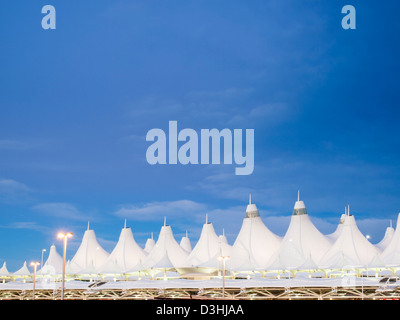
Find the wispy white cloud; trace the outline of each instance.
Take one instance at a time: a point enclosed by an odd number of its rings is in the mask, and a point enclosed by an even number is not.
[[[82,212],[73,205],[69,203],[59,202],[55,202],[53,203],[46,203],[38,204],[32,207],[33,210],[39,213],[55,218],[59,218],[73,220],[85,221],[92,220],[93,216],[90,214]]]
[[[25,184],[12,179],[0,179],[0,201],[10,203],[16,203],[25,202],[29,200],[32,189]]]
[[[47,226],[37,224],[36,222],[28,221],[22,221],[18,222],[14,222],[10,224],[5,226],[1,226],[1,228],[19,229],[23,229],[35,231],[40,232],[44,234],[48,234],[51,232],[51,228]]]
[[[31,191],[31,189],[26,185],[20,182],[10,179],[1,179],[0,182],[0,193],[14,192],[25,191],[23,192]]]
[[[175,201],[152,202],[141,205],[121,205],[119,209],[113,213],[120,217],[138,221],[161,221],[165,217],[173,219],[186,218],[190,215],[197,214],[203,214],[207,208],[207,206],[203,204],[189,200],[179,200]]]
[[[262,124],[264,128],[268,125],[268,128],[275,127],[291,117],[295,114],[294,108],[289,108],[288,104],[282,103],[271,103],[273,104],[268,104],[256,106],[250,109],[246,108],[243,110],[237,109],[233,116],[226,123],[231,126],[250,127],[256,127],[261,124]]]
[[[233,87],[219,90],[209,90],[190,92],[179,97],[173,98],[165,98],[161,96],[147,96],[131,102],[129,107],[131,123],[135,122],[134,130],[142,129],[150,116],[155,126],[167,126],[169,120],[177,120],[181,122],[184,127],[190,126],[195,127],[201,126],[202,123],[212,123],[214,127],[224,127],[228,124],[235,124],[241,120],[245,121],[248,117],[248,112],[253,106],[249,105],[243,106],[242,100],[244,100],[253,92],[253,88],[237,88]],[[254,107],[250,116],[251,119],[256,119],[260,114],[265,112],[262,107]],[[239,118],[235,121],[236,117],[232,118],[232,114],[240,114]],[[271,116],[272,112],[268,110],[268,114]],[[197,114],[194,119],[192,114]],[[271,110],[276,110],[272,107]]]
[[[20,151],[33,149],[41,146],[46,143],[43,141],[29,139],[27,140],[4,139],[0,139],[0,149],[7,150],[11,150]]]
[[[253,92],[255,90],[252,88],[239,88],[231,87],[233,88],[228,88],[220,90],[198,91],[188,93],[187,96],[191,98],[198,99],[229,99],[241,97],[249,94]]]

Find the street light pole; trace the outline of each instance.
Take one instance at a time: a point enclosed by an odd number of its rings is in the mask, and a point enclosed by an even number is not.
[[[226,264],[226,260],[229,259],[229,256],[221,256],[217,258],[221,261],[222,261],[223,267],[223,282],[222,293],[222,297],[225,297],[225,278]]]
[[[36,278],[36,274],[37,266],[41,264],[38,262],[31,262],[31,264],[30,265],[34,267],[34,274],[33,289],[33,300],[35,300],[35,292]]]
[[[61,300],[64,300],[65,282],[65,275],[66,257],[67,239],[73,235],[72,233],[59,233],[58,236],[58,238],[63,239],[63,268],[62,283]]]
[[[367,253],[367,257],[366,255],[367,262],[366,267],[366,277],[368,277],[368,265],[369,261],[368,256],[368,245],[366,249]],[[364,277],[362,277],[362,300],[364,300]],[[371,237],[370,236],[370,235],[366,235],[366,238],[368,242]]]

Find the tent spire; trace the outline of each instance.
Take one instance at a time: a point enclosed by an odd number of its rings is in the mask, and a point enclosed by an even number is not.
[[[89,230],[90,225],[90,221],[88,221],[87,230]]]
[[[206,214],[206,224],[208,224],[208,214]]]
[[[223,236],[225,236],[224,227],[223,229]]]
[[[392,219],[390,219],[390,226],[392,229]]]
[[[126,223],[127,221],[125,217],[124,225],[124,229],[126,229]]]
[[[251,204],[251,192],[249,195],[249,204]]]
[[[347,214],[349,217],[350,213],[350,209],[348,204],[348,209]]]
[[[188,231],[186,229],[186,238],[188,238]]]
[[[166,216],[164,216],[164,226],[166,226]]]
[[[298,194],[297,201],[300,201],[300,190],[298,190]]]
[[[345,206],[345,215],[347,215],[347,206]]]
[[[153,232],[151,232],[151,239],[153,239]]]

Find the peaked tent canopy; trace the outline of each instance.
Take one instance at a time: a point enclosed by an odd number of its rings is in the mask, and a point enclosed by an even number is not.
[[[196,245],[184,263],[183,267],[195,267],[208,265],[212,266],[215,265],[217,260],[219,256],[224,255],[228,256],[231,248],[228,244],[221,242],[219,238],[214,229],[213,224],[207,221],[203,226],[201,234],[199,239]],[[214,260],[215,258],[215,262],[210,260]]]
[[[71,261],[71,267],[74,272],[72,273],[91,274],[97,273],[106,261],[109,255],[100,245],[97,240],[94,230],[90,230],[88,225],[88,228],[85,232],[81,242],[80,246]]]
[[[181,242],[180,240],[180,245],[183,249],[189,253],[192,251],[192,248],[190,240],[187,234],[187,232],[186,231],[186,236],[182,237]]]
[[[223,230],[223,234],[219,236],[220,242],[222,243],[229,244],[227,239],[225,235],[224,228]]]
[[[368,240],[360,231],[357,226],[355,219],[353,215],[346,215],[344,221],[342,231],[338,238],[332,246],[326,253],[319,263],[320,266],[324,268],[329,268],[337,264],[338,257],[342,256],[347,261],[351,262],[353,267],[367,265],[374,257],[380,253],[378,249],[372,244]]]
[[[380,256],[380,259],[388,266],[399,266],[400,264],[400,213],[399,213],[395,232],[394,233],[392,239]]]
[[[136,242],[132,233],[131,228],[125,226],[121,231],[120,236],[118,242],[104,264],[100,269],[100,273],[125,273],[132,269],[136,265],[148,255]]]
[[[151,233],[151,238],[147,239],[144,249],[145,252],[150,253],[150,252],[153,248],[155,245],[155,240],[153,238],[153,233]]]
[[[309,217],[304,202],[299,199],[295,204],[289,227],[281,243],[279,248],[273,255],[267,265],[272,265],[275,259],[280,259],[282,264],[286,266],[289,269],[294,269],[304,264],[310,256],[314,262],[318,264],[320,260],[332,245],[330,240],[325,236],[314,226]]]
[[[6,266],[6,262],[4,262],[2,268],[0,268],[0,277],[2,277],[10,275],[9,271],[8,271]]]
[[[28,268],[27,266],[27,262],[25,261],[22,267],[11,275],[16,276],[30,276],[31,274],[31,273]]]
[[[390,243],[393,238],[393,236],[395,232],[394,228],[392,227],[392,223],[390,220],[390,225],[391,226],[387,227],[385,234],[383,238],[380,242],[375,245],[377,248],[383,252],[387,247]]]
[[[178,244],[174,237],[171,227],[168,225],[164,225],[161,229],[158,239],[156,243],[151,251],[144,261],[143,264],[144,269],[155,268],[168,268],[173,267],[175,268],[182,265],[186,259],[188,255],[186,251]]]
[[[38,272],[42,275],[57,275],[62,274],[63,268],[63,257],[57,253],[55,245],[50,246],[50,250],[48,258],[43,266]]]
[[[278,249],[281,242],[281,238],[273,233],[266,227],[261,218],[255,204],[252,204],[250,200],[246,210],[245,216],[243,220],[241,229],[232,247],[231,256],[227,264],[231,270],[249,271],[248,270],[243,270],[252,266],[252,270],[264,267]]]
[[[326,236],[330,239],[332,243],[336,241],[340,234],[342,230],[343,225],[346,214],[342,214],[340,218],[339,223],[335,231],[332,233]]]

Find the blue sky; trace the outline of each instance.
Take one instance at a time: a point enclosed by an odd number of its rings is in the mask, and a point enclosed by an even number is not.
[[[6,260],[9,271],[15,271],[26,260],[40,259],[41,251],[54,243],[61,254],[61,244],[55,237],[59,230],[72,231],[75,235],[68,248],[68,258],[72,258],[89,221],[103,247],[111,253],[126,218],[138,243],[143,244],[153,231],[156,239],[165,215],[179,241],[187,229],[194,246],[207,213],[218,234],[224,229],[231,244],[239,231],[250,192],[268,228],[281,236],[285,233],[299,188],[313,222],[325,234],[333,232],[344,207],[349,204],[362,232],[370,234],[372,243],[380,241],[391,218],[395,223],[400,207],[400,138],[398,127],[400,117],[398,85],[400,46],[397,40],[400,27],[397,15],[400,5],[395,1],[300,1],[108,1],[18,1],[3,4],[0,14],[0,263]],[[146,161],[146,132],[154,127],[167,130],[169,120],[177,120],[179,128],[255,129],[255,167],[252,176],[238,176],[234,174],[235,165],[166,165],[150,166]],[[58,29],[45,31],[41,27],[41,7],[47,4],[55,5]],[[341,29],[341,8],[348,3],[357,9],[357,30]]]

